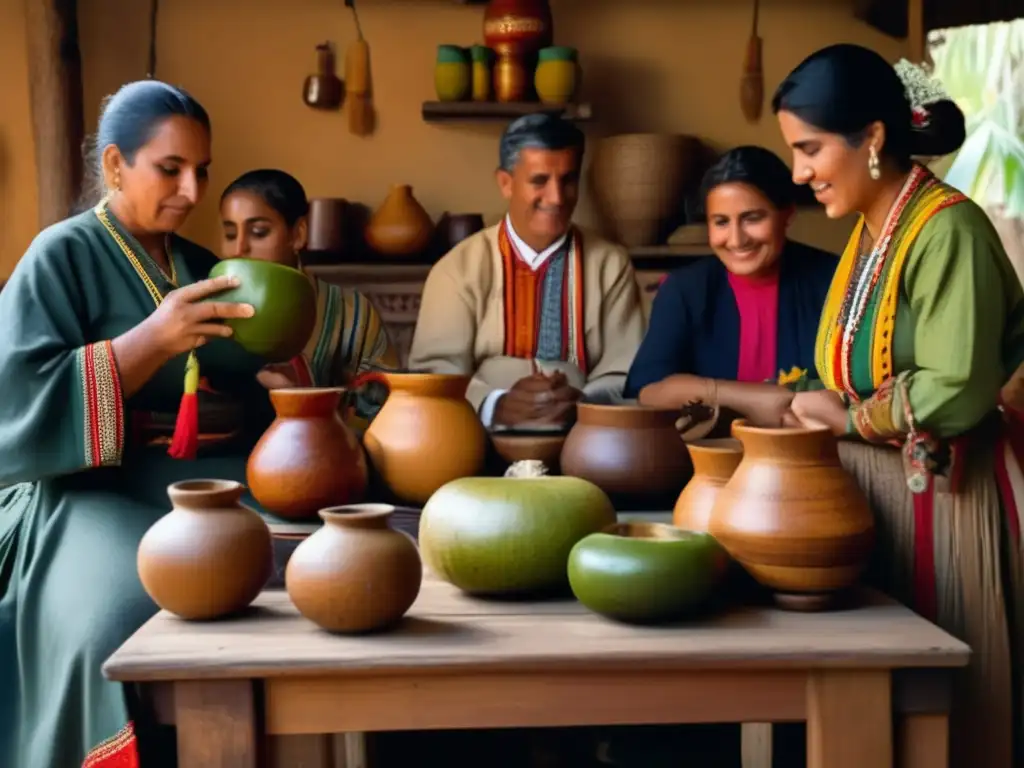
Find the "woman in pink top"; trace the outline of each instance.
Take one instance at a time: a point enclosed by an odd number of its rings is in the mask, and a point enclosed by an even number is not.
[[[680,407],[698,399],[744,416],[763,426],[780,426],[796,388],[814,386],[805,376],[814,372],[814,345],[819,317],[839,258],[832,254],[787,239],[787,230],[793,216],[797,191],[786,163],[769,150],[756,146],[743,146],[726,152],[705,174],[701,189],[713,257],[698,260],[672,273],[659,288],[647,333],[629,372],[625,394],[649,405]]]

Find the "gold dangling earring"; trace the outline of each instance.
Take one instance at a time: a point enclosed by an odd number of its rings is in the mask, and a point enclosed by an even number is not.
[[[879,156],[874,146],[870,146],[869,149],[869,155],[868,168],[870,178],[877,181],[881,176]]]

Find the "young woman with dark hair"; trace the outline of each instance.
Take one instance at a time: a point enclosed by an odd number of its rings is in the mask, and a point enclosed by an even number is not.
[[[307,386],[350,386],[359,375],[369,371],[396,370],[399,364],[398,355],[388,336],[380,315],[367,298],[359,292],[311,277],[316,288],[318,320],[304,352],[289,363],[266,367],[257,377],[268,388]],[[223,192],[220,203],[222,236],[220,258],[246,258],[266,260],[301,269],[301,255],[307,244],[309,206],[304,188],[298,180],[286,172],[275,169],[260,169],[247,172],[232,182]],[[363,432],[388,396],[383,386],[372,382],[346,393],[346,411],[347,423],[358,432]]]
[[[798,379],[812,369],[815,328],[838,260],[834,255],[787,239],[787,229],[795,212],[796,188],[785,163],[768,149],[746,145],[726,152],[705,174],[700,188],[713,256],[673,272],[660,287],[652,309],[649,328],[629,372],[625,394],[649,405],[680,407],[695,399],[715,404],[765,426],[779,426],[793,396],[793,390],[781,385],[795,367]]]
[[[827,388],[795,395],[787,424],[826,427],[842,438],[843,461],[870,491],[881,538],[873,574],[882,588],[972,646],[973,660],[955,687],[951,737],[953,765],[993,768],[1024,764],[1024,547],[1021,537],[1021,506],[1024,501],[1020,417],[1001,403],[1001,389],[1024,360],[1024,292],[994,228],[981,208],[912,159],[953,153],[964,140],[964,116],[919,69],[901,61],[899,72],[875,52],[853,45],[836,45],[817,52],[800,64],[779,87],[772,102],[784,136],[793,153],[794,179],[810,186],[830,217],[860,214],[829,293],[817,336],[815,368]]]

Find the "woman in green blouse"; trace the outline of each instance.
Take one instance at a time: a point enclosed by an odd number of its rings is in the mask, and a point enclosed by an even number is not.
[[[982,209],[911,160],[912,156],[939,156],[956,150],[964,139],[964,117],[919,70],[901,61],[898,72],[875,52],[849,44],[820,50],[801,63],[779,87],[772,102],[784,136],[793,153],[794,179],[811,187],[831,218],[860,214],[835,277],[819,327],[815,363],[826,390],[796,394],[788,423],[827,427],[843,438],[842,458],[869,494],[879,520],[880,544],[875,575],[893,595],[972,646],[972,662],[956,685],[951,733],[952,765],[995,768],[1024,764],[1024,666],[1024,551],[1021,540],[1021,512],[1024,502],[1020,431],[1000,400],[1000,390],[1024,359],[1024,293],[998,236]]]

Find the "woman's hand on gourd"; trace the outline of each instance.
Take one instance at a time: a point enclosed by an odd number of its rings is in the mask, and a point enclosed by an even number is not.
[[[244,303],[203,300],[241,284],[235,276],[223,276],[215,278],[202,280],[172,291],[166,295],[154,313],[143,322],[149,342],[162,351],[168,359],[203,345],[209,337],[231,337],[232,329],[222,321],[229,319],[254,317],[254,306]]]

